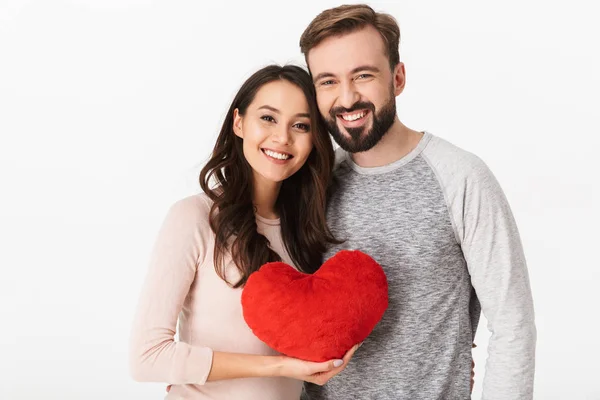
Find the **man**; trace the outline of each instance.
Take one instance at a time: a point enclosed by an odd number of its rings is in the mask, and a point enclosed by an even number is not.
[[[326,10],[313,20],[302,35],[300,45],[315,84],[319,108],[328,125],[331,134],[340,146],[334,186],[328,209],[328,221],[335,236],[348,241],[329,250],[326,259],[343,248],[359,249],[373,256],[384,267],[389,283],[389,307],[383,318],[342,373],[334,377],[324,387],[306,384],[306,394],[312,400],[385,399],[470,399],[471,348],[481,309],[488,320],[491,335],[483,387],[483,399],[532,399],[536,333],[532,298],[526,264],[517,228],[506,199],[496,179],[479,158],[427,132],[418,132],[403,125],[397,116],[395,98],[402,93],[405,83],[405,67],[399,60],[399,26],[390,15],[375,12],[367,5],[348,5]]]

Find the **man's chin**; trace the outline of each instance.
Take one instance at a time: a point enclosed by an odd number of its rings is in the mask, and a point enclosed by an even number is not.
[[[337,125],[338,130],[343,136],[348,138],[352,140],[360,140],[365,137],[369,135],[369,134],[372,129],[371,123],[366,121],[363,125],[356,127],[348,127],[344,126],[341,122],[338,122]]]
[[[357,140],[353,138],[349,135],[344,133],[341,137],[339,136],[333,135],[335,141],[343,150],[354,153],[355,152],[364,151],[359,149],[364,148],[364,138],[361,137]]]
[[[382,136],[376,136],[375,132],[368,131],[361,134],[355,138],[350,133],[337,131],[335,132],[330,132],[333,138],[338,145],[347,152],[356,153],[368,151],[372,148],[381,140]]]
[[[336,143],[344,150],[352,153],[366,151],[373,146],[368,145],[368,143],[372,134],[371,122],[366,122],[363,126],[355,128],[348,128],[344,126],[339,121],[333,126],[329,125],[329,131]]]

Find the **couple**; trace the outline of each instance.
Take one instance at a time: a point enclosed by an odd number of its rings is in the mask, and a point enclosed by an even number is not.
[[[131,347],[132,374],[136,380],[171,383],[167,399],[226,399],[297,400],[302,396],[312,400],[391,399],[470,399],[472,361],[471,348],[481,309],[488,320],[491,336],[483,386],[485,399],[532,399],[536,333],[529,280],[519,235],[506,198],[491,172],[480,159],[427,132],[417,132],[403,125],[396,115],[395,100],[405,85],[405,66],[399,62],[399,27],[393,18],[363,5],[351,5],[325,10],[312,21],[299,40],[310,74],[295,66],[269,66],[258,71],[243,84],[230,107],[213,152],[199,177],[203,193],[179,201],[171,207],[158,235],[134,323]],[[340,249],[360,249],[375,258],[385,270],[389,285],[389,309],[361,347],[349,349],[344,358],[316,364],[279,355],[255,337],[242,318],[240,295],[248,276],[266,262],[282,260],[309,274]],[[335,156],[328,132],[341,147]],[[173,341],[178,320],[181,340]]]

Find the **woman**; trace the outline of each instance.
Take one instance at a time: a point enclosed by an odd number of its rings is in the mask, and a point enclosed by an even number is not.
[[[322,384],[343,369],[357,347],[351,349],[342,360],[314,363],[281,356],[254,336],[243,320],[240,299],[242,289],[250,274],[267,262],[282,260],[305,272],[313,272],[320,264],[325,244],[336,242],[327,228],[325,217],[325,197],[334,161],[333,148],[317,109],[313,84],[307,72],[296,66],[269,66],[258,71],[243,84],[230,107],[210,159],[200,174],[200,183],[204,193],[181,200],[172,206],[159,233],[138,308],[132,334],[131,355],[132,374],[136,380],[166,382],[173,384],[166,399],[299,399],[303,380]],[[180,341],[173,341],[179,316]]]

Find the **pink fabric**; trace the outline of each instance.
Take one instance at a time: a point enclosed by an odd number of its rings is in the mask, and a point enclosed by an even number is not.
[[[251,331],[243,319],[241,301],[242,289],[232,289],[216,273],[213,262],[214,236],[208,224],[210,201],[206,195],[200,194],[180,200],[171,207],[159,232],[151,258],[149,269],[142,289],[131,336],[131,367],[134,378],[141,381],[162,382],[174,384],[166,399],[198,399],[299,400],[302,382],[297,380],[285,378],[249,378],[206,382],[211,367],[213,351],[268,355],[278,354],[258,339]],[[284,249],[280,232],[279,220],[267,220],[257,216],[258,231],[268,238],[272,248],[282,256],[283,261],[293,265]],[[237,282],[239,275],[231,259],[227,258],[226,275],[231,282]],[[179,320],[179,341],[174,340],[176,325]]]

